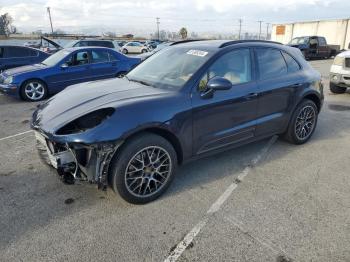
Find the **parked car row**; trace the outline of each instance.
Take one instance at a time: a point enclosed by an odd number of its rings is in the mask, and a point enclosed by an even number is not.
[[[124,75],[139,63],[141,62],[141,59],[136,57],[129,57],[122,54],[113,49],[100,47],[75,47],[63,49],[48,57],[42,62],[30,65],[15,68],[4,71],[0,75],[0,91],[15,96],[24,100],[33,101],[38,101],[44,99],[49,95],[57,93],[68,86],[79,83],[101,79],[116,77],[120,77]]]

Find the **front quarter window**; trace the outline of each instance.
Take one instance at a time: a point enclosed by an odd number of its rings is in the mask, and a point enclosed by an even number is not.
[[[143,82],[154,87],[176,89],[182,88],[192,76],[212,55],[210,51],[186,47],[176,46],[160,51],[149,58],[132,70],[127,76],[129,80],[133,81]]]

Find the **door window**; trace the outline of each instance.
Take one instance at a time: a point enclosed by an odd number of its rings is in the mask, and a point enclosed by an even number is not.
[[[318,38],[319,42],[319,45],[322,46],[326,46],[327,45],[326,41],[324,37],[320,37]]]
[[[318,42],[317,38],[311,38],[309,44],[310,42],[310,48],[317,48],[318,44]]]
[[[289,74],[290,73],[292,73],[300,70],[300,66],[293,57],[292,57],[288,54],[284,52],[282,52],[284,58],[287,64]]]
[[[4,56],[4,48],[2,47],[0,47],[0,58],[3,58]]]
[[[260,80],[275,78],[282,76],[287,73],[287,66],[285,61],[280,51],[276,49],[266,48],[257,48],[256,53],[258,64],[260,76]]]
[[[240,49],[238,50],[231,51],[223,55],[219,58],[211,65],[209,69],[201,79],[198,87],[199,91],[205,91],[208,81],[212,78],[217,76],[225,78],[230,81],[233,85],[245,83],[251,81],[252,77],[251,70],[251,64],[250,49]]]
[[[87,64],[89,63],[88,54],[88,52],[86,51],[81,51],[72,55],[68,61],[66,62],[68,66],[75,66]]]
[[[92,63],[98,63],[109,62],[110,58],[109,60],[109,55],[107,51],[97,50],[93,51],[92,52]]]

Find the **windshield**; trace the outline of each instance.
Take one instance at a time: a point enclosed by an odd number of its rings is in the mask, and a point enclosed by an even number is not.
[[[307,44],[309,40],[309,37],[298,37],[293,39],[292,39],[290,43],[289,44],[297,45],[298,43],[298,45],[303,44]]]
[[[50,56],[41,63],[44,64],[48,66],[54,66],[69,54],[70,54],[70,52],[65,50],[60,50],[62,51],[59,51]]]
[[[155,87],[164,88],[172,88],[177,89],[183,87],[185,84],[191,77],[212,55],[209,51],[193,49],[182,47],[172,47],[163,50],[155,54],[139,65],[126,76],[131,81],[141,82],[141,83]]]

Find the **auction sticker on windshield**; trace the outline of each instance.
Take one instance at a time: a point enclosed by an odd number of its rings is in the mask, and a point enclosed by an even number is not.
[[[198,50],[190,50],[186,53],[188,54],[202,57],[206,56],[208,53],[209,52]]]

